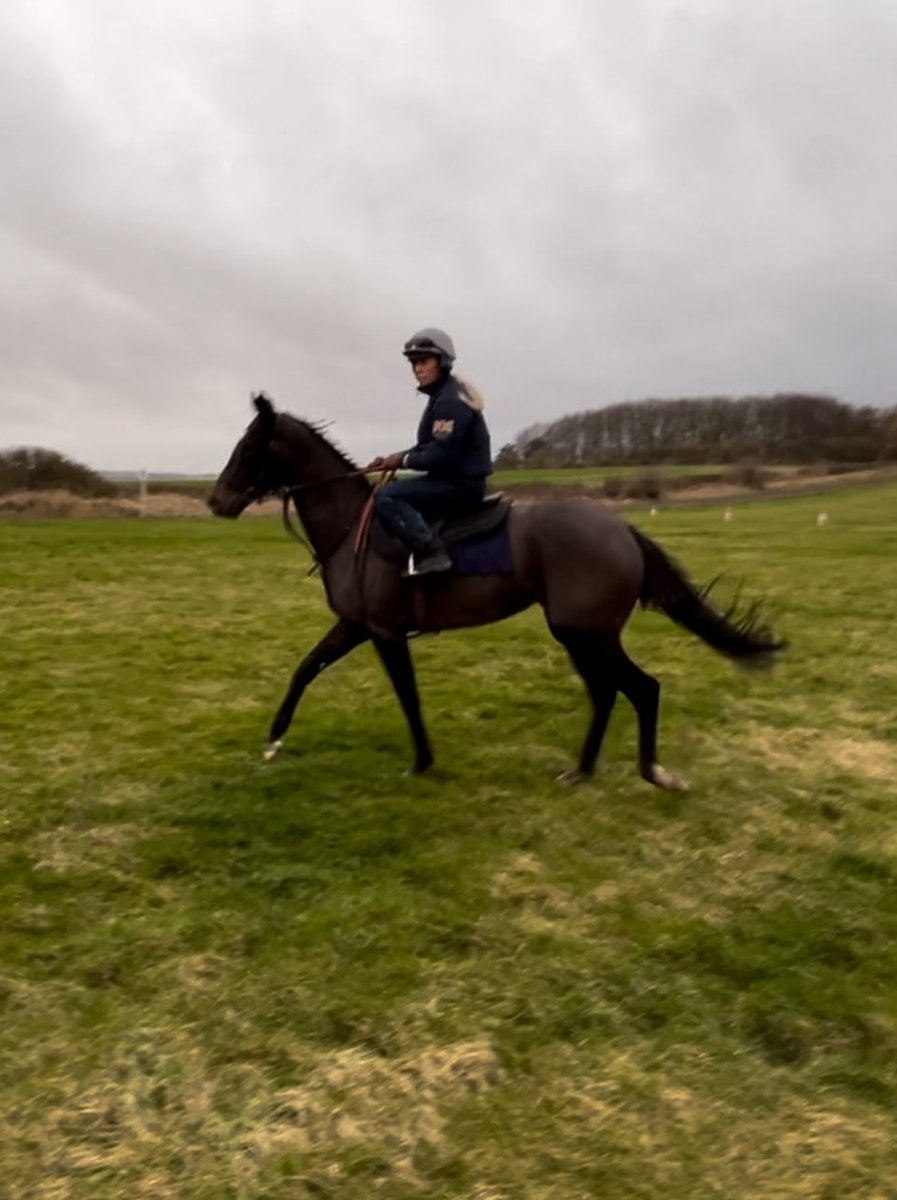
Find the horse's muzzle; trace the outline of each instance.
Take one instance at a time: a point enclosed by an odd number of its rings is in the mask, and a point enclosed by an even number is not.
[[[206,501],[209,509],[216,516],[231,519],[237,518],[243,510],[245,503],[241,497],[235,496],[223,499],[216,490],[209,494]]]

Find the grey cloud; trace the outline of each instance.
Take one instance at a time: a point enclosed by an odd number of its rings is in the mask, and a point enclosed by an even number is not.
[[[398,351],[407,332],[425,323],[445,324],[461,349],[462,365],[486,392],[496,445],[533,420],[637,396],[814,387],[859,403],[894,403],[892,333],[897,315],[897,160],[891,128],[897,93],[897,20],[885,0],[796,0],[721,7],[705,0],[518,4],[497,0],[471,7],[393,0],[382,4],[162,3],[138,9],[104,0],[49,0],[0,16],[0,99],[9,129],[0,166],[0,347],[5,367],[0,399],[0,442],[48,444],[100,465],[215,470],[245,422],[249,389],[264,386],[288,408],[333,421],[335,434],[358,458],[408,443],[418,406]]]

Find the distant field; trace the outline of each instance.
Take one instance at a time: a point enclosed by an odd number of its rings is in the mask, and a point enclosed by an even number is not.
[[[587,720],[583,691],[535,610],[499,626],[420,640],[413,649],[439,767],[423,780],[403,776],[411,751],[398,709],[371,651],[364,647],[312,685],[279,761],[264,766],[258,749],[295,663],[329,623],[321,586],[276,520],[0,521],[0,963],[0,1190],[12,1200],[371,1200],[666,1200],[849,1199],[890,1197],[897,1174],[897,655],[897,485],[826,495],[827,526],[817,526],[818,498],[740,504],[730,525],[717,509],[677,508],[635,519],[702,580],[723,571],[767,602],[792,651],[773,675],[743,675],[658,614],[637,614],[626,639],[631,655],[663,683],[662,760],[693,782],[688,795],[662,794],[637,780],[633,713],[621,703],[595,784],[571,792],[553,781],[573,761]]]
[[[609,477],[630,478],[647,474],[658,475],[668,479],[725,475],[737,470],[736,464],[658,464],[645,465],[631,464],[605,467],[531,468],[495,471],[490,477],[490,487],[511,488],[533,484],[600,484]],[[176,479],[153,479],[148,482],[149,493],[180,492],[191,494],[208,492],[215,480],[211,477]],[[779,477],[807,472],[811,468],[794,465],[775,464],[767,469]],[[127,494],[137,494],[138,485],[135,481],[117,484]]]
[[[154,493],[177,491],[200,492],[204,493],[210,491],[215,481],[215,477],[188,478],[159,480],[150,480],[147,485],[148,491]],[[139,490],[139,484],[126,485],[135,493]]]
[[[649,472],[672,478],[683,475],[696,475],[717,474],[733,467],[707,464],[681,465],[668,464],[664,465],[633,465],[602,467],[537,468],[529,469],[525,468],[495,471],[489,482],[503,486],[530,483],[579,483],[600,482],[612,476],[631,476]]]

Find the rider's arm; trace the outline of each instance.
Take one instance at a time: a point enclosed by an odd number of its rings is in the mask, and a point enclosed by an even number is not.
[[[421,441],[403,456],[402,466],[413,470],[426,471],[454,466],[459,460],[467,431],[476,414],[468,405],[459,400],[439,400],[433,410],[429,439]]]

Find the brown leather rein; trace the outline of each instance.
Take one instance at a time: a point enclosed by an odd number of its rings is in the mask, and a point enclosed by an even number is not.
[[[322,568],[337,550],[351,529],[351,525],[346,526],[333,548],[324,557],[319,557],[314,548],[301,532],[294,526],[290,518],[289,506],[296,493],[313,488],[332,484],[371,473],[370,468],[365,467],[339,475],[295,485],[281,491],[283,524],[289,535],[307,549],[313,561],[309,575]],[[367,549],[377,491],[396,476],[396,468],[381,471],[363,508],[356,532],[354,551],[356,557]]]

